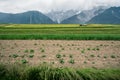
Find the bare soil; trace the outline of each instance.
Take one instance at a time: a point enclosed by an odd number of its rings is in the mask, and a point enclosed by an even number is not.
[[[61,67],[63,66],[64,67],[89,68],[93,67],[96,68],[119,68],[120,66],[120,41],[79,41],[57,40],[0,40],[0,62],[5,63],[22,63],[22,60],[26,60],[28,63],[26,64],[33,65],[38,65],[44,63],[50,64],[54,66]],[[33,55],[31,58],[30,55]],[[59,55],[59,58],[56,57]]]

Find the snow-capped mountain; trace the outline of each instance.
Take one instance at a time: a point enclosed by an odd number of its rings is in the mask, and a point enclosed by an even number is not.
[[[76,24],[83,24],[87,22],[93,18],[93,17],[98,15],[106,10],[106,8],[104,7],[100,7],[96,8],[89,10],[82,11],[82,12],[71,17],[62,21],[61,23],[66,23],[67,24],[71,23]]]
[[[48,13],[46,13],[46,17],[47,16],[55,22],[58,23],[62,23],[60,22],[70,17],[80,13],[82,11],[74,10],[69,10],[67,11],[52,11]]]

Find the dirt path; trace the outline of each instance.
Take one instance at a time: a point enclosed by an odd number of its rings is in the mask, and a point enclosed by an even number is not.
[[[60,66],[75,67],[79,67],[84,68],[88,67],[103,68],[116,68],[120,67],[120,41],[76,41],[58,40],[0,40],[0,62],[4,63],[9,62],[19,63],[23,63],[28,62],[27,64],[34,65],[38,65],[42,63],[46,63],[51,64],[55,66]]]

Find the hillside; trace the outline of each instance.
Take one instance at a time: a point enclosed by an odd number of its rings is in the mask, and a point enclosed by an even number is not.
[[[54,23],[52,20],[43,14],[37,11],[29,11],[27,12],[15,14],[7,13],[0,13],[0,23],[9,23],[22,24],[50,24]]]

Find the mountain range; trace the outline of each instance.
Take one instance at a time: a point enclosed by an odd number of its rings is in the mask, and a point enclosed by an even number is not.
[[[113,7],[109,8],[101,7],[97,7],[99,8],[95,8],[90,10],[81,11],[77,10],[59,11],[52,11],[48,13],[45,13],[45,14],[38,11],[31,11],[20,13],[13,14],[11,13],[2,13],[1,11],[0,16],[0,23],[7,23],[24,24],[53,24],[57,23],[61,24],[59,23],[66,24],[90,24],[94,23],[99,24],[120,24],[120,7]]]

